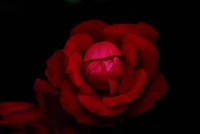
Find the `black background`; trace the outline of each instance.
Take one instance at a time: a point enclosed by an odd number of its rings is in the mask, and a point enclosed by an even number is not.
[[[177,127],[178,117],[179,113],[177,111],[177,94],[179,89],[174,85],[173,86],[172,70],[176,70],[172,63],[171,57],[176,58],[173,54],[172,46],[176,43],[173,41],[174,37],[171,32],[171,22],[176,26],[175,20],[171,18],[173,13],[171,12],[172,8],[168,7],[167,3],[146,2],[140,1],[140,2],[124,0],[119,1],[113,0],[101,2],[97,0],[89,1],[86,0],[79,4],[74,5],[68,4],[64,1],[55,0],[51,1],[20,1],[3,1],[1,5],[1,12],[2,18],[3,44],[1,50],[1,77],[2,78],[1,85],[0,101],[26,101],[36,103],[32,87],[34,80],[38,77],[43,78],[46,65],[46,60],[58,49],[62,48],[68,37],[68,35],[73,26],[83,21],[91,19],[101,19],[109,24],[120,23],[136,23],[140,21],[143,21],[153,26],[160,34],[158,48],[160,52],[160,63],[159,68],[166,78],[169,85],[169,90],[165,97],[161,101],[156,103],[153,109],[143,115],[143,116],[132,119],[114,129],[106,130],[107,134],[111,132],[115,133],[138,133],[142,131],[146,131],[161,132],[170,130],[171,131]]]

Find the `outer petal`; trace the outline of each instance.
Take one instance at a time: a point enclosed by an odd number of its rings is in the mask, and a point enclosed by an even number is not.
[[[126,113],[127,116],[137,116],[142,114],[148,110],[152,108],[154,103],[159,100],[164,96],[167,91],[168,87],[167,83],[163,75],[159,72],[158,73],[156,78],[149,87],[147,87],[143,95],[138,100],[131,103],[129,108],[127,112]]]
[[[17,102],[11,101],[9,102],[1,102],[0,105],[0,114],[1,116],[5,116],[13,112],[24,110],[30,108],[36,107],[35,105],[27,102]]]
[[[109,26],[104,29],[104,34],[107,40],[112,42],[113,43],[118,46],[120,46],[122,40],[124,36],[128,33],[135,33],[136,31],[136,24],[115,24],[110,26]]]
[[[72,116],[71,116],[64,111],[64,108],[63,110],[60,104],[60,101],[59,96],[51,93],[44,93],[43,96],[45,102],[45,106],[47,113],[46,112],[48,119],[46,123],[49,127],[57,129],[61,129],[63,126],[67,125],[70,120],[72,120]]]
[[[101,41],[105,39],[103,32],[103,29],[109,25],[104,22],[100,20],[88,20],[90,21],[86,21],[79,24],[75,26],[72,30],[70,34],[70,36],[73,36],[77,34],[87,34],[91,36],[94,40],[96,42],[97,42]]]
[[[67,126],[63,128],[63,134],[78,134],[78,131],[74,128],[70,126]]]
[[[64,64],[64,55],[63,50],[57,50],[47,61],[47,67],[45,73],[48,78],[48,80],[55,88],[60,89],[62,81],[64,78],[65,74],[64,71],[65,73]]]
[[[89,35],[83,34],[78,34],[68,39],[64,47],[63,51],[65,56],[66,56],[66,60],[68,61],[68,58],[75,53],[78,53],[83,57],[88,48],[93,44],[94,44],[93,40],[92,39]]]
[[[101,98],[97,96],[92,96],[80,94],[78,94],[78,99],[81,105],[82,105],[91,112],[97,114],[99,116],[114,117],[124,112],[127,108],[126,104],[125,106],[110,108],[106,107],[101,101]]]
[[[40,125],[42,124],[32,123],[28,123],[27,126],[27,134],[47,134],[52,133],[51,130],[50,131],[47,127]]]
[[[147,74],[147,83],[148,83],[152,80],[154,75],[157,70],[157,68],[159,60],[159,56],[158,51],[154,45],[148,40],[142,37],[135,34],[127,34],[123,39],[123,44],[132,44],[135,49],[137,53],[137,63],[136,68],[143,68]]]
[[[54,90],[56,89],[52,87],[49,83],[44,80],[38,79],[36,79],[34,85],[34,90],[36,98],[37,101],[40,107],[44,110],[45,110],[45,105],[43,97],[43,94],[47,92],[51,92],[50,93],[58,95],[59,94],[58,91]]]
[[[137,24],[137,28],[136,33],[137,34],[151,41],[154,45],[158,43],[157,42],[159,34],[153,27],[144,22],[141,22]]]
[[[77,88],[71,83],[70,79],[67,79],[63,82],[60,95],[60,101],[61,105],[66,112],[74,116],[79,123],[84,124],[95,124],[97,123],[97,119],[90,113],[84,110],[81,106],[77,101]]]
[[[4,117],[0,119],[0,126],[5,126],[10,128],[23,129],[24,129],[25,126],[24,125],[28,122],[43,122],[44,120],[44,112],[43,112],[38,108],[31,108],[27,109],[24,109],[26,110],[14,112],[5,116],[2,116]]]
[[[125,77],[129,78],[132,82],[131,81],[131,85],[127,84],[131,87],[129,87],[129,91],[124,94],[118,95],[119,96],[109,97],[104,97],[103,99],[103,103],[108,107],[113,107],[122,105],[127,104],[132,101],[138,99],[144,90],[144,88],[146,84],[146,72],[144,70],[140,69],[141,70],[136,70],[138,71],[131,73],[133,74],[127,74],[126,72]],[[127,72],[130,73],[132,72]]]
[[[77,53],[73,54],[72,56],[70,56],[67,68],[66,69],[66,74],[68,74],[71,79],[73,84],[79,88],[80,92],[84,93],[85,94],[94,94],[94,89],[85,82],[82,76],[82,60],[81,56]]]

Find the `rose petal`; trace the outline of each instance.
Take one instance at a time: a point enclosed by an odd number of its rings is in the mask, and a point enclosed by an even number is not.
[[[17,102],[11,101],[9,102],[1,102],[0,105],[0,114],[1,116],[5,116],[13,112],[24,110],[30,108],[35,107],[35,105],[27,102]]]
[[[85,94],[94,94],[94,92],[93,88],[86,83],[83,78],[82,75],[81,69],[82,65],[82,60],[81,56],[77,53],[73,54],[72,56],[70,56],[67,68],[66,69],[66,74],[68,74],[72,81],[74,85],[75,85],[79,88],[80,92],[84,93]]]
[[[25,124],[28,122],[32,121],[36,122],[40,122],[44,120],[44,112],[43,112],[38,108],[31,108],[27,109],[24,109],[26,110],[14,112],[0,119],[0,126],[4,126],[6,127],[19,129],[23,129]]]
[[[58,95],[59,93],[55,90],[56,89],[52,87],[49,83],[44,80],[38,79],[36,79],[34,85],[34,90],[36,98],[37,101],[40,107],[44,110],[45,110],[45,106],[43,98],[43,93],[48,92]]]
[[[63,128],[63,134],[78,134],[78,131],[74,128],[70,126],[67,126]]]
[[[85,111],[77,101],[77,88],[71,83],[70,79],[67,79],[63,82],[60,95],[60,102],[63,109],[68,113],[74,116],[79,123],[84,124],[95,124],[97,123],[97,119],[91,114]]]
[[[120,49],[122,54],[126,61],[127,65],[128,65],[132,68],[134,68],[135,64],[136,64],[136,60],[137,54],[132,44],[123,44],[121,45],[121,49]]]
[[[158,37],[159,35],[158,31],[157,31],[151,26],[144,22],[141,22],[137,24],[137,28],[136,33],[137,34],[149,40],[155,45],[157,44]]]
[[[123,106],[119,107],[111,108],[106,107],[101,101],[101,97],[100,99],[99,97],[94,95],[92,96],[80,94],[78,94],[78,100],[81,105],[82,105],[91,112],[97,114],[99,116],[114,117],[124,112],[127,108],[127,106]]]
[[[154,45],[148,40],[142,37],[135,34],[127,34],[123,39],[123,44],[132,44],[135,49],[137,53],[137,68],[141,68],[144,69],[147,74],[147,83],[148,83],[153,79],[154,75],[157,70],[157,68],[159,60],[159,56],[158,51]]]
[[[62,80],[63,80],[65,75],[64,76],[65,72],[64,74],[65,71],[64,66],[64,55],[63,50],[57,50],[47,61],[47,67],[45,73],[47,77],[49,82],[56,88],[59,90],[61,86]]]
[[[103,100],[102,100],[104,104],[108,107],[113,107],[122,105],[127,104],[132,101],[138,99],[141,94],[143,91],[146,84],[146,72],[144,70],[140,69],[133,73],[132,74],[131,76],[126,76],[124,77],[129,77],[132,81],[131,86],[130,84],[129,91],[127,93],[112,97],[103,97]]]
[[[127,116],[136,116],[140,115],[144,113],[150,109],[152,108],[154,103],[159,100],[164,96],[167,91],[168,87],[167,83],[163,75],[162,75],[159,71],[155,80],[154,80],[150,86],[146,88],[144,93],[138,100],[134,101],[130,104],[130,107],[126,113]]]
[[[93,44],[94,44],[93,40],[92,39],[89,35],[82,34],[78,34],[68,39],[65,45],[63,50],[65,57],[66,55],[67,60],[72,54],[77,53],[78,53],[83,57],[88,48]]]
[[[116,80],[109,77],[108,76],[108,81],[110,89],[110,94],[111,96],[115,94],[116,92],[117,94],[117,90],[119,89],[119,83],[118,85],[119,81]]]
[[[44,93],[43,96],[45,103],[45,107],[47,111],[48,120],[47,124],[52,128],[58,129],[61,128],[67,124],[68,124],[69,120],[73,119],[71,117],[71,116],[66,113],[62,108],[60,104],[60,101],[59,96],[51,93]]]
[[[14,134],[27,134],[24,132],[13,132],[15,133],[11,133]]]
[[[40,125],[42,124],[32,123],[28,123],[28,127],[27,132],[29,134],[49,134],[49,130],[50,131],[47,127]]]
[[[122,40],[124,36],[128,33],[135,33],[136,31],[136,24],[113,24],[115,25],[111,25],[105,28],[104,29],[104,34],[107,40],[112,42],[113,43],[118,46],[120,46]]]
[[[105,39],[103,32],[103,29],[109,25],[104,22],[100,20],[88,20],[90,21],[86,21],[79,24],[75,26],[72,30],[70,34],[70,36],[73,36],[77,34],[87,34],[91,36],[94,40],[96,42],[97,42],[101,41]]]
[[[121,53],[117,47],[112,43],[108,41],[104,41],[96,43],[89,48],[86,53],[84,57],[83,63],[84,62],[86,62],[92,60],[107,58],[113,56],[121,56]]]

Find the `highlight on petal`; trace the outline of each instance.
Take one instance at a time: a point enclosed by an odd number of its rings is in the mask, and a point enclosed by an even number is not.
[[[59,90],[61,86],[62,81],[64,78],[65,74],[64,71],[65,73],[64,62],[64,55],[63,50],[57,50],[47,61],[47,67],[45,73],[47,77],[49,82],[57,89]]]
[[[73,54],[73,55],[69,57],[69,60],[68,65],[66,69],[66,74],[68,74],[72,81],[72,82],[75,86],[79,88],[80,92],[84,93],[85,94],[94,94],[94,89],[89,85],[85,82],[82,76],[82,60],[81,56],[77,53]]]
[[[108,41],[101,41],[103,42],[99,42],[94,44],[89,48],[85,54],[83,62],[86,62],[92,60],[102,59],[107,58],[113,56],[121,56],[121,53],[117,47],[112,43]]]
[[[150,83],[153,78],[156,71],[157,71],[157,67],[159,62],[159,55],[158,51],[154,45],[148,40],[138,35],[134,34],[127,34],[123,39],[123,44],[132,44],[137,53],[137,61],[136,68],[140,68],[144,69],[147,74],[147,84]]]
[[[128,116],[138,116],[144,113],[153,107],[154,103],[157,101],[158,101],[166,94],[168,87],[167,83],[163,75],[159,72],[158,73],[155,79],[149,87],[146,87],[146,88],[143,94],[138,100],[131,102],[129,108],[125,114]]]
[[[94,44],[93,40],[89,35],[83,34],[78,34],[68,39],[65,45],[63,50],[65,57],[65,58],[69,59],[68,58],[75,53],[78,53],[83,57],[88,48],[93,44]]]
[[[113,43],[118,46],[120,46],[122,40],[125,35],[129,33],[135,33],[136,31],[136,24],[113,24],[115,25],[111,25],[105,28],[104,29],[104,34],[107,40]]]
[[[0,114],[1,116],[5,116],[13,112],[24,110],[30,108],[36,107],[35,105],[27,102],[20,102],[10,101],[8,102],[1,102],[0,105]]]
[[[83,109],[81,105],[78,103],[77,98],[77,89],[71,82],[69,78],[68,78],[63,82],[60,94],[60,102],[63,109],[68,113],[72,115],[76,118],[77,122],[79,122],[81,124],[94,124],[98,123],[96,117],[95,117],[90,113]]]
[[[129,91],[123,94],[117,96],[109,97],[103,97],[102,102],[108,107],[114,107],[123,105],[127,104],[132,101],[138,99],[144,90],[144,88],[146,84],[146,72],[143,70],[141,69],[134,72],[133,71],[132,74],[128,74],[132,72],[128,72],[127,72],[124,77],[126,77],[126,78],[122,80],[128,80],[126,82],[129,87],[128,88]],[[121,83],[125,85],[125,82],[126,81],[123,81],[124,83]],[[126,79],[129,78],[130,80]],[[124,88],[126,87],[124,86],[123,86]]]
[[[121,49],[120,49],[122,54],[126,61],[127,65],[131,67],[131,68],[135,68],[134,67],[136,63],[136,60],[137,54],[132,44],[123,44],[121,45]]]
[[[50,93],[58,95],[59,94],[58,91],[56,91],[54,87],[53,87],[46,81],[38,78],[38,79],[35,80],[34,85],[34,90],[36,98],[37,101],[40,107],[44,110],[45,110],[45,106],[43,97],[43,93],[47,92],[51,92]]]
[[[149,40],[155,45],[157,44],[158,37],[159,35],[158,31],[155,30],[157,29],[155,29],[150,25],[144,22],[141,22],[137,24],[137,28],[136,33],[137,34]]]
[[[101,102],[101,98],[97,96],[93,95],[95,96],[84,95],[82,94],[78,94],[78,100],[81,105],[82,105],[91,112],[97,114],[98,116],[113,117],[114,117],[124,112],[128,108],[127,105],[121,106],[122,107],[117,107],[109,108],[104,105],[105,104]]]
[[[100,20],[88,20],[90,21],[85,21],[75,26],[72,30],[70,34],[70,36],[73,36],[77,34],[86,34],[92,37],[95,42],[97,42],[101,41],[105,39],[103,32],[103,29],[109,25],[104,22]]]
[[[31,108],[27,109],[24,109],[26,110],[14,112],[2,117],[0,120],[0,126],[3,126],[11,128],[20,129],[24,129],[26,123],[29,122],[43,122],[44,118],[43,119],[44,115],[44,111],[43,113],[39,108]]]
[[[46,123],[49,127],[57,129],[59,129],[68,124],[69,121],[72,120],[72,117],[64,111],[65,110],[61,107],[60,103],[60,99],[59,96],[51,93],[44,93],[43,96],[45,104],[45,107],[47,112],[46,114],[48,118],[48,121]]]

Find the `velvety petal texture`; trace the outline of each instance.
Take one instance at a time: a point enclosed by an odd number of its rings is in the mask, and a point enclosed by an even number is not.
[[[156,47],[159,33],[151,26],[143,21],[136,24],[117,24],[109,25],[100,20],[89,20],[76,25],[72,30],[68,39],[65,44],[63,49],[57,50],[47,61],[47,66],[45,72],[47,79],[43,79],[37,78],[33,85],[34,91],[38,106],[27,102],[17,102],[13,101],[0,103],[0,126],[12,128],[14,134],[86,134],[85,131],[78,130],[81,125],[88,126],[108,127],[113,126],[118,122],[126,118],[137,116],[143,114],[153,107],[154,103],[162,98],[166,94],[168,87],[167,83],[162,73],[158,71],[159,57],[159,52]],[[78,124],[79,127],[74,126],[71,124]]]

